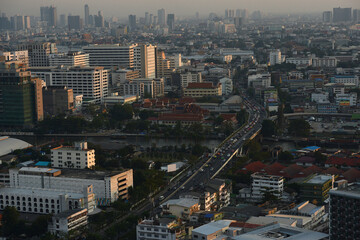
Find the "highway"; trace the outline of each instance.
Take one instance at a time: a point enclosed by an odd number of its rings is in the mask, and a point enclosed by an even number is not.
[[[246,141],[253,138],[261,129],[261,124],[266,116],[266,113],[262,106],[254,101],[244,97],[244,103],[249,114],[248,121],[246,125],[236,131],[222,143],[216,151],[212,155],[207,158],[203,158],[191,171],[190,174],[186,174],[181,178],[179,179],[177,183],[169,187],[163,192],[158,201],[155,201],[156,205],[161,204],[172,198],[177,198],[182,193],[193,190],[192,189],[196,186],[205,184],[210,179],[215,178],[221,171],[231,160],[238,152]]]

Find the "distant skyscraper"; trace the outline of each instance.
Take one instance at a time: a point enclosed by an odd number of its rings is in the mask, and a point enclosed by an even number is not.
[[[85,22],[85,26],[89,26],[89,6],[86,4],[84,7],[85,14],[84,17]]]
[[[352,21],[352,8],[342,8],[338,7],[340,8],[333,8],[333,22],[343,22]]]
[[[31,25],[30,16],[24,16],[24,20],[25,26],[26,29],[30,29],[31,27]]]
[[[169,28],[170,31],[174,30],[175,24],[175,15],[173,14],[168,14],[167,17],[167,24]]]
[[[60,17],[59,25],[63,27],[65,27],[67,24],[66,19],[66,15],[65,14],[61,14]]]
[[[153,23],[153,14],[150,14],[149,17],[149,25],[152,25]]]
[[[326,11],[324,12],[323,13],[323,22],[329,22],[327,23],[332,22],[332,12],[330,11]]]
[[[130,31],[134,31],[136,28],[136,15],[129,15],[129,23]]]
[[[199,12],[196,12],[195,17],[196,15],[196,19],[199,19]]]
[[[166,13],[165,9],[161,8],[163,9],[159,9],[158,12],[158,24],[162,26],[166,25]]]
[[[281,64],[281,51],[279,50],[274,50],[276,51],[271,51],[269,55],[270,61],[270,66],[276,65],[277,64]]]
[[[73,29],[77,30],[81,29],[83,24],[82,23],[82,18],[81,20],[80,16],[68,16],[68,24],[69,30]]]
[[[148,12],[145,12],[145,25],[150,25],[150,21],[149,14]]]
[[[353,12],[353,20],[355,23],[359,23],[360,21],[360,9],[354,9]]]
[[[234,20],[235,28],[238,29],[241,27],[242,23],[242,18],[240,17],[234,17]]]
[[[95,27],[99,27],[103,28],[104,26],[104,18],[102,12],[103,11],[98,11],[98,15],[96,17],[96,15],[94,16],[95,22]]]
[[[140,72],[142,78],[155,78],[156,76],[156,70],[155,51],[155,47],[152,45],[139,45],[134,48],[134,68]]]
[[[41,16],[41,21],[46,21],[48,24],[48,26],[55,27],[57,24],[57,12],[56,7],[52,6],[48,7],[42,7],[40,8]]]

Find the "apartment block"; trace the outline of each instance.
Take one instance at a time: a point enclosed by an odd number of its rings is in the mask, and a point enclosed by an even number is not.
[[[62,234],[66,234],[72,231],[72,232],[80,228],[86,227],[88,223],[88,217],[87,215],[88,213],[87,209],[75,209],[71,210],[65,211],[64,212],[56,214],[52,216],[51,221],[48,225],[48,231],[55,235]]]
[[[308,177],[300,183],[300,196],[301,200],[313,202],[315,205],[324,203],[324,201],[328,199],[329,195],[329,192],[333,187],[335,177],[332,175],[321,175],[313,174]]]
[[[90,169],[95,167],[95,149],[88,149],[87,142],[75,142],[75,146],[69,147],[62,146],[55,148],[51,149],[51,166],[58,168],[74,168],[81,169],[88,168]]]
[[[44,88],[43,89],[43,101],[44,115],[51,116],[74,111],[75,110],[74,101],[73,90],[66,87],[60,86],[49,86]]]
[[[255,199],[259,199],[263,198],[265,192],[269,192],[278,198],[281,198],[283,193],[284,185],[284,178],[279,176],[268,175],[266,174],[257,172],[251,175],[252,182],[251,187],[251,197]]]
[[[139,222],[136,228],[136,240],[157,240],[155,239],[163,240],[161,239],[168,240],[178,240],[185,239],[185,232],[184,225],[173,219],[167,218],[162,218],[158,219],[153,219],[155,220],[146,219]]]
[[[26,44],[18,45],[18,49],[19,51],[23,51],[28,50],[29,64],[32,67],[36,67],[49,66],[49,58],[50,54],[56,54],[57,52],[57,48],[55,43],[45,42],[47,43],[40,43]]]
[[[76,51],[72,52],[71,51],[67,53],[55,54],[50,54],[49,59],[49,65],[52,66],[57,66],[61,65],[68,66],[89,66],[89,54],[84,53]]]
[[[18,61],[23,64],[25,68],[29,67],[29,60],[28,51],[26,50],[22,51],[21,51],[3,52],[0,55],[0,56],[4,56],[6,62],[9,61]]]
[[[186,72],[188,73],[184,73],[180,74],[181,83],[181,87],[184,88],[188,87],[188,84],[191,83],[201,83],[202,81],[202,76],[200,72],[198,73]]]
[[[215,87],[212,82],[204,82],[200,83],[189,83],[187,87],[183,89],[183,95],[186,97],[191,97],[198,98],[208,96],[221,96],[222,94],[222,86],[221,84],[217,84]]]

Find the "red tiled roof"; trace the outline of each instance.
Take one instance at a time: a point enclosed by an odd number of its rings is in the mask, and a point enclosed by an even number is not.
[[[214,87],[212,82],[203,82],[201,83],[188,83],[188,84],[187,88],[190,89],[205,88],[216,88]]]
[[[270,165],[265,168],[265,172],[270,175],[280,175],[280,171],[286,167],[281,164],[277,162],[276,162],[271,165]]]
[[[354,168],[352,168],[350,169],[344,173],[343,174],[344,178],[350,182],[354,182],[358,180],[359,178],[360,180],[360,171]]]
[[[237,172],[248,173],[260,172],[264,171],[264,168],[268,165],[266,165],[263,163],[259,161],[255,161],[257,162],[253,162],[247,165],[242,169]]]
[[[307,168],[303,171],[305,176],[308,176],[315,173],[321,173],[323,169],[315,165],[311,166]]]
[[[223,113],[219,115],[226,121],[237,122],[236,115],[236,113],[226,113],[228,114]]]
[[[303,163],[311,163],[315,162],[315,158],[307,156],[303,156],[298,159],[294,161],[296,162]]]
[[[296,164],[293,164],[285,168],[280,171],[281,176],[283,176],[287,178],[293,178],[304,177],[304,172],[303,174],[304,168]]]
[[[229,227],[245,228],[249,228],[251,229],[256,228],[261,226],[263,225],[253,224],[242,222],[233,222],[231,223],[230,223]]]
[[[330,157],[329,157],[325,163],[325,164],[334,165],[344,165],[353,167],[360,166],[360,158],[354,158],[356,157],[351,158],[341,157],[332,156]]]
[[[322,172],[324,174],[340,175],[344,174],[343,173],[343,172],[342,170],[335,167],[331,167],[327,169]]]
[[[199,114],[194,114],[188,113],[184,114],[170,113],[162,113],[158,118],[158,120],[166,121],[202,121],[204,120],[203,115]]]

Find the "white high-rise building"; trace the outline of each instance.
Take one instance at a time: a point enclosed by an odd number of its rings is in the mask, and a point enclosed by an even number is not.
[[[151,45],[152,44],[148,45],[142,44],[144,45],[139,45],[134,48],[134,68],[140,72],[141,78],[155,78],[156,76],[156,71],[155,50],[155,46]]]
[[[282,60],[281,51],[277,49],[278,50],[272,51],[271,51],[269,56],[270,58],[270,66],[276,65],[277,64],[281,64],[282,62]]]
[[[52,54],[57,53],[57,48],[55,43],[45,42],[47,43],[22,44],[24,45],[18,45],[18,50],[23,51],[28,49],[29,63],[31,67],[44,66],[49,66],[49,55]]]
[[[29,66],[29,62],[28,51],[26,50],[22,51],[18,51],[6,52],[1,52],[0,55],[4,56],[5,57],[5,61],[19,61],[26,65],[24,66],[27,67]]]
[[[202,76],[200,72],[198,73],[194,73],[189,72],[181,74],[180,73],[181,82],[181,86],[182,88],[186,88],[187,87],[189,83],[201,83],[202,81]]]
[[[100,44],[102,45],[94,44],[96,45],[91,45],[83,47],[83,51],[89,55],[89,62],[90,66],[101,66],[107,68],[111,68],[115,66],[117,67],[130,68],[134,68],[134,48],[138,45],[134,44],[125,46],[121,46],[118,44]]]
[[[54,54],[50,54],[49,59],[49,65],[52,66],[57,66],[61,65],[68,66],[89,66],[89,54],[78,52],[67,52],[69,53]]]
[[[69,147],[61,146],[51,149],[51,167],[68,168],[75,168],[79,169],[90,168],[88,169],[95,167],[95,149],[88,149],[87,142],[76,142],[74,147]]]
[[[83,95],[84,101],[96,103],[103,103],[104,98],[108,96],[108,70],[106,70],[102,67],[82,67],[84,66],[68,67],[60,66],[58,67],[36,67],[30,68],[32,74],[38,76],[45,81],[47,86],[65,86],[69,88],[73,89],[74,95]]]

